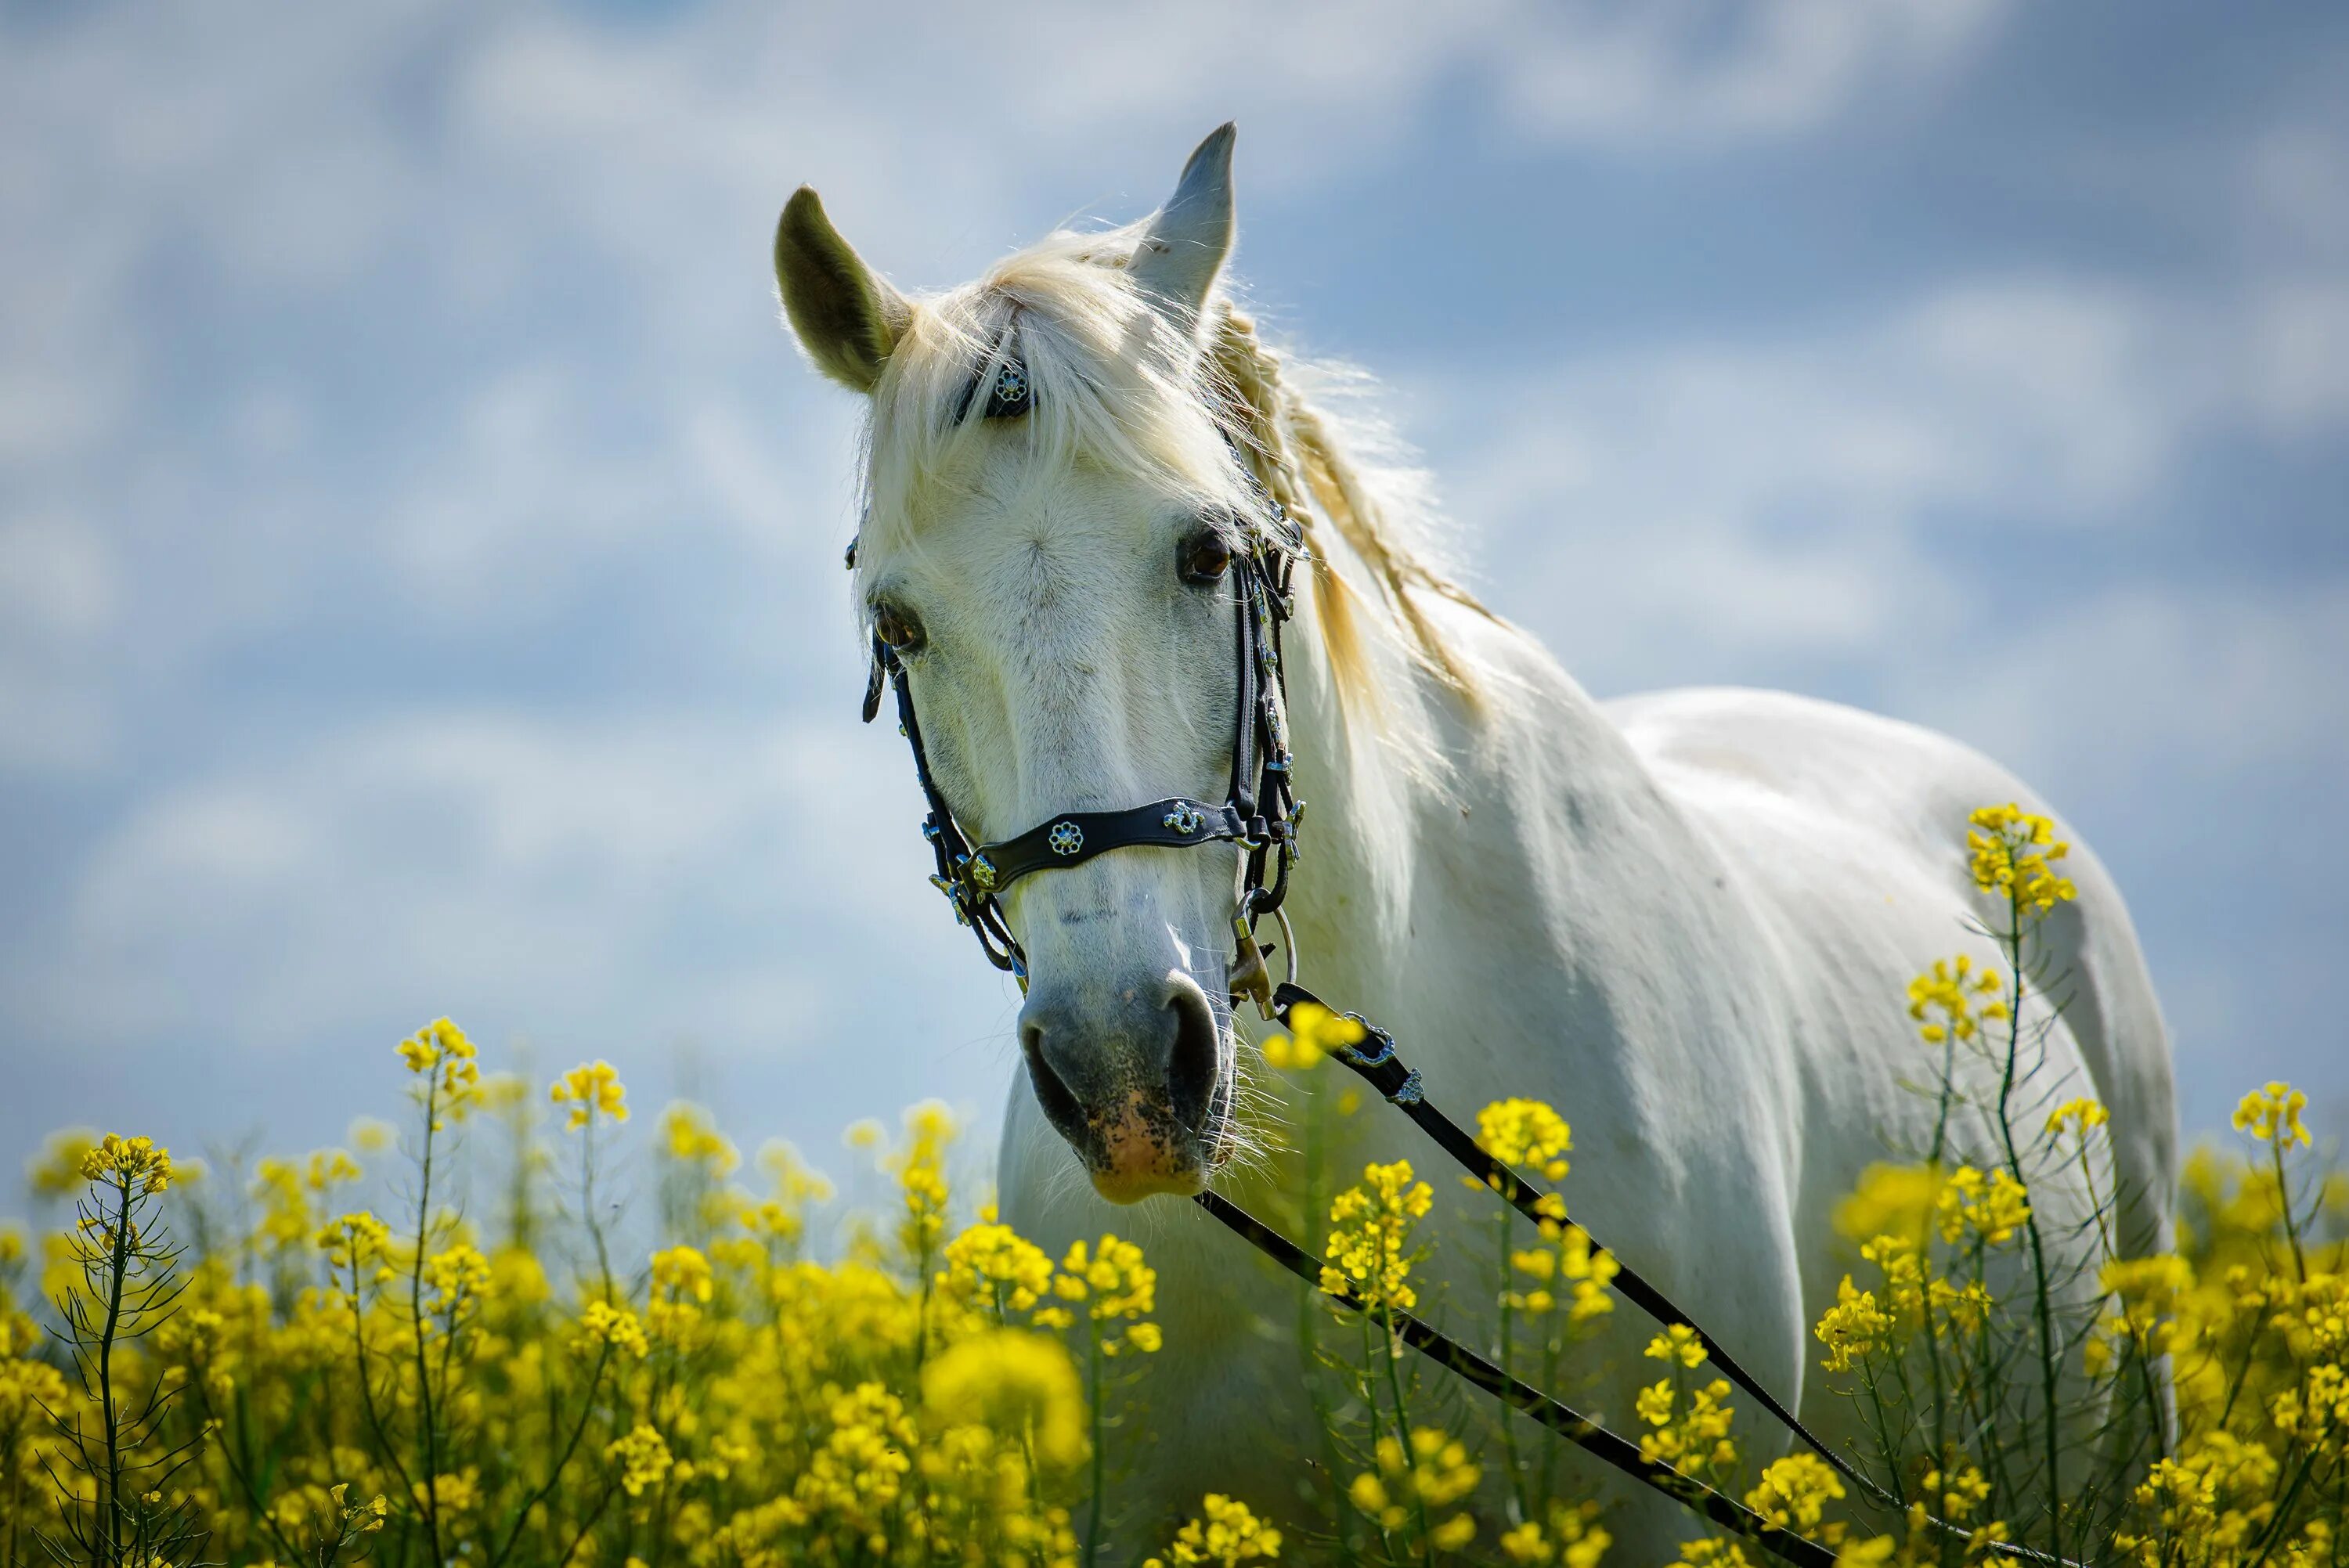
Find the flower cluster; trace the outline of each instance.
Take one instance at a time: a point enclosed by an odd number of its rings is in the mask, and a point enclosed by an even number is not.
[[[945,1248],[946,1269],[936,1275],[936,1284],[951,1297],[968,1305],[980,1305],[999,1325],[1008,1322],[1011,1314],[1031,1312],[1050,1288],[1053,1268],[1049,1255],[1008,1226],[985,1217],[956,1236]]]
[[[2069,855],[2069,843],[2054,839],[2052,819],[2022,810],[2018,804],[1979,808],[1971,814],[1967,842],[1971,856],[1971,872],[1977,887],[2008,900],[2017,909],[2045,914],[2058,903],[2071,901],[2077,895],[2074,883],[2053,872],[2050,864]]]
[[[2307,1102],[2305,1094],[2282,1082],[2270,1082],[2261,1089],[2243,1096],[2231,1119],[2234,1129],[2247,1133],[2255,1140],[2282,1148],[2306,1147],[2312,1140],[2300,1116]]]
[[[1641,1457],[1692,1476],[1729,1472],[1736,1464],[1737,1449],[1729,1433],[1735,1410],[1728,1402],[1733,1387],[1725,1379],[1715,1379],[1687,1390],[1684,1398],[1674,1378],[1668,1377],[1640,1389],[1633,1407],[1640,1420],[1651,1429],[1639,1435]]]
[[[1022,1330],[999,1328],[959,1342],[925,1367],[921,1382],[924,1408],[949,1426],[983,1426],[997,1430],[1026,1434],[1038,1459],[1050,1467],[1073,1467],[1085,1457],[1085,1397],[1071,1357],[1059,1339]]]
[[[142,1194],[160,1193],[170,1186],[173,1171],[170,1152],[145,1137],[126,1138],[108,1133],[98,1143],[83,1153],[77,1165],[80,1176],[85,1181],[112,1185]]]
[[[1992,1246],[2009,1242],[2032,1214],[2026,1188],[2003,1169],[1994,1169],[1987,1174],[1971,1166],[1961,1166],[1951,1173],[1940,1191],[1937,1202],[1937,1223],[1942,1240],[1954,1243],[1971,1235]]]
[[[1570,1168],[1566,1156],[1572,1149],[1570,1128],[1553,1108],[1541,1101],[1513,1098],[1488,1104],[1478,1112],[1478,1145],[1507,1166],[1533,1172],[1552,1182],[1565,1179]]]
[[[1368,1308],[1407,1311],[1417,1304],[1417,1294],[1408,1281],[1412,1266],[1411,1234],[1413,1222],[1430,1212],[1433,1189],[1415,1179],[1408,1161],[1367,1165],[1362,1182],[1338,1194],[1329,1212],[1332,1228],[1324,1247],[1327,1263],[1319,1272],[1323,1289],[1335,1295],[1350,1292]]]
[[[1525,1275],[1533,1283],[1526,1288],[1504,1290],[1503,1300],[1514,1310],[1538,1315],[1558,1309],[1557,1287],[1563,1287],[1565,1317],[1570,1326],[1579,1326],[1613,1311],[1614,1302],[1608,1287],[1621,1267],[1613,1255],[1595,1247],[1586,1229],[1547,1215],[1540,1231],[1550,1245],[1510,1250],[1509,1264],[1514,1274]]]
[[[1264,1043],[1263,1053],[1267,1064],[1281,1069],[1299,1071],[1311,1068],[1328,1056],[1361,1043],[1367,1037],[1366,1027],[1359,1019],[1336,1013],[1319,1003],[1304,1002],[1290,1008],[1288,1021],[1290,1033],[1271,1035]]]
[[[2085,1140],[2090,1130],[2109,1124],[2109,1112],[2100,1101],[2087,1098],[2076,1098],[2062,1103],[2050,1115],[2044,1127],[2049,1138],[2059,1138],[2069,1132]]]
[[[460,1028],[445,1017],[426,1026],[398,1046],[398,1053],[410,1072],[421,1080],[419,1090],[433,1111],[431,1130],[440,1130],[444,1114],[461,1117],[479,1100],[480,1084],[476,1047]]]
[[[1961,953],[1951,959],[1936,959],[1930,969],[1910,981],[1908,991],[1909,1016],[1920,1022],[1920,1036],[1930,1044],[1973,1040],[1982,1021],[2003,1019],[2008,1016],[2008,1005],[2000,998],[2003,982],[1992,968],[1975,969],[1971,956]]]
[[[1600,1511],[1598,1504],[1588,1502],[1578,1505],[1553,1503],[1545,1521],[1526,1520],[1502,1534],[1498,1543],[1510,1562],[1529,1568],[1596,1568],[1612,1542],[1609,1533],[1597,1523]]]
[[[1258,1519],[1246,1504],[1224,1494],[1209,1493],[1204,1498],[1201,1514],[1180,1528],[1165,1557],[1146,1559],[1143,1568],[1165,1568],[1169,1562],[1177,1568],[1208,1564],[1216,1568],[1236,1568],[1246,1563],[1278,1559],[1282,1542],[1281,1532]]]
[[[1354,1507],[1385,1532],[1401,1532],[1424,1520],[1429,1545],[1438,1551],[1457,1552],[1475,1539],[1475,1520],[1464,1511],[1437,1522],[1433,1515],[1461,1501],[1475,1490],[1483,1473],[1460,1439],[1439,1429],[1417,1428],[1411,1430],[1408,1446],[1393,1436],[1381,1437],[1375,1447],[1375,1470],[1357,1474],[1347,1493]]]
[[[588,1129],[598,1115],[614,1123],[626,1121],[629,1115],[624,1087],[611,1063],[601,1059],[572,1068],[551,1087],[549,1097],[552,1103],[568,1108],[567,1126],[574,1130]]]

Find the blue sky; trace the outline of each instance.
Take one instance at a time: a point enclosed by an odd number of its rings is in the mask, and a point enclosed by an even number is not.
[[[737,1134],[826,1146],[842,1123],[934,1093],[992,1119],[1009,1073],[1013,1000],[923,885],[918,799],[895,738],[854,725],[859,671],[843,573],[854,407],[805,370],[776,325],[766,246],[781,200],[810,181],[864,253],[906,286],[943,286],[1071,214],[1128,219],[1157,201],[1198,135],[1238,119],[1242,278],[1292,345],[1369,367],[1436,478],[1480,586],[1602,696],[1686,681],[1790,686],[1945,727],[2018,767],[2095,842],[2130,895],[2173,1024],[2188,1127],[2217,1126],[2243,1087],[2289,1075],[2334,1129],[2349,1108],[2349,1047],[2334,994],[2349,851],[2349,11],[2320,5],[1857,3],[1089,7],[265,5],[0,8],[0,1160],[75,1120],[151,1132],[182,1150],[262,1129],[271,1147],[307,1149],[396,1104],[395,1040],[440,1013],[543,1070],[606,1056],[646,1099],[694,1092]]]

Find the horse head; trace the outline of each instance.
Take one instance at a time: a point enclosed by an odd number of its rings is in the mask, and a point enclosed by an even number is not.
[[[899,681],[942,842],[940,880],[965,915],[1001,923],[999,953],[1027,986],[1019,1037],[1036,1099],[1107,1198],[1196,1192],[1232,1146],[1236,1051],[1230,1019],[1232,923],[1247,851],[1224,836],[1177,843],[1189,802],[1236,799],[1236,694],[1245,692],[1248,562],[1277,517],[1234,439],[1212,353],[1221,274],[1233,233],[1228,125],[1201,144],[1161,211],[1123,230],[1053,236],[958,290],[916,299],[900,293],[856,255],[805,188],[785,207],[775,241],[778,283],[790,322],[814,366],[868,399],[864,517],[853,561],[880,673]],[[1151,802],[1174,808],[1108,852],[1086,848],[1078,821]],[[1045,874],[1008,877],[998,893],[994,864],[968,849],[1026,835]]]

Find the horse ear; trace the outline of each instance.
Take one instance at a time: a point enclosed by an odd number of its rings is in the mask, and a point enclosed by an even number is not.
[[[831,224],[813,189],[802,186],[781,212],[773,245],[778,285],[789,319],[806,354],[820,371],[854,390],[869,393],[912,319],[911,304],[863,261]]]
[[[1229,253],[1235,231],[1230,176],[1236,127],[1228,121],[1206,137],[1187,160],[1174,194],[1156,215],[1128,264],[1133,283],[1185,334],[1191,331]]]

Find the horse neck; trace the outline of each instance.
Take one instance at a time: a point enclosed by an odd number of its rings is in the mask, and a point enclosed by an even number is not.
[[[1658,870],[1651,860],[1668,845],[1693,848],[1685,824],[1613,721],[1528,637],[1464,609],[1444,606],[1476,690],[1469,694],[1401,653],[1402,631],[1380,636],[1379,696],[1340,691],[1319,622],[1318,595],[1306,593],[1286,652],[1299,793],[1309,803],[1290,907],[1307,984],[1341,1008],[1383,1006],[1428,989],[1413,982],[1448,965],[1459,944],[1482,944],[1491,953],[1523,944],[1527,963],[1575,963],[1544,944],[1543,933],[1603,924],[1619,889]]]

